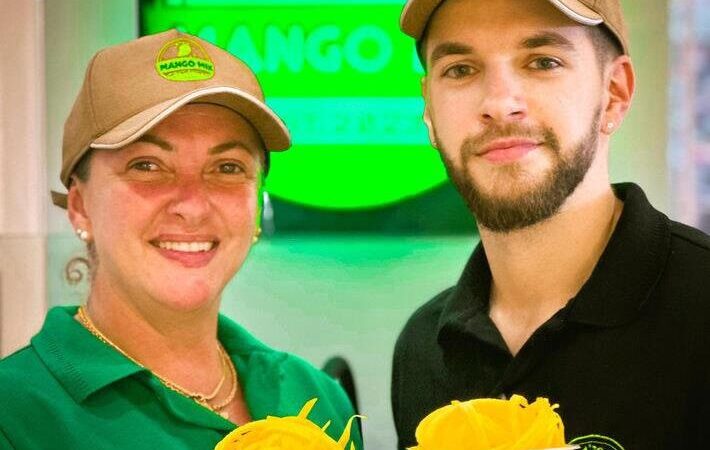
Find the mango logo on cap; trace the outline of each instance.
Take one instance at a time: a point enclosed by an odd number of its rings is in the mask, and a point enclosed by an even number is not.
[[[211,59],[198,42],[188,38],[182,37],[168,42],[161,49],[156,58],[155,66],[156,70],[161,77],[171,81],[196,81],[209,79],[214,76],[214,65]]]

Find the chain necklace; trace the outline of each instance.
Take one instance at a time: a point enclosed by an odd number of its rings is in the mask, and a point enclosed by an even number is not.
[[[77,313],[77,317],[82,325],[93,335],[98,339],[118,352],[138,366],[150,372],[166,387],[173,391],[190,399],[227,419],[229,418],[229,413],[220,411],[229,405],[234,399],[236,395],[238,387],[238,381],[236,371],[229,357],[221,344],[217,344],[220,355],[220,360],[222,367],[222,376],[219,382],[212,392],[206,395],[201,393],[192,392],[185,389],[173,382],[151,370],[129,355],[100,331],[89,317],[84,306],[79,306]],[[229,394],[222,402],[215,404],[210,403],[217,395],[223,386],[227,376],[224,366],[227,366],[229,375],[232,381],[232,385]]]

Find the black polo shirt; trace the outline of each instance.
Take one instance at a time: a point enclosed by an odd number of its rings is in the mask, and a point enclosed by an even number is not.
[[[625,206],[612,236],[590,277],[575,297],[532,335],[516,356],[512,356],[488,313],[491,274],[483,247],[479,244],[467,264],[458,284],[436,296],[413,314],[398,339],[393,359],[392,404],[400,449],[415,444],[414,433],[418,422],[433,410],[452,401],[484,397],[508,397],[517,392],[531,400],[541,395],[560,405],[568,442],[574,440],[585,448],[621,448],[627,450],[710,448],[710,237],[697,230],[672,221],[651,206],[640,188],[632,183],[613,186]]]

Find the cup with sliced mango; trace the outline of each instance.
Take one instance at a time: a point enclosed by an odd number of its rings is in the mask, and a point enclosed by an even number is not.
[[[269,416],[265,419],[250,422],[239,427],[227,435],[217,445],[214,450],[357,450],[350,438],[352,423],[357,416],[351,417],[338,441],[336,441],[327,434],[326,429],[330,426],[330,421],[321,427],[310,421],[307,417],[317,401],[315,398],[308,401],[296,416],[277,417]]]
[[[538,398],[531,404],[521,395],[514,395],[507,400],[484,398],[461,402],[455,401],[432,412],[421,421],[416,430],[417,445],[407,450],[530,450],[575,449],[580,447],[567,445],[565,441],[564,428],[561,418],[555,411],[558,405],[551,405],[547,398]]]

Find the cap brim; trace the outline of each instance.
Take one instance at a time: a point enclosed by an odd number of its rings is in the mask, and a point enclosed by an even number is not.
[[[404,33],[412,37],[417,40],[421,38],[427,23],[434,11],[444,0],[409,0],[404,7],[400,19],[400,27]]]
[[[435,10],[444,0],[409,0],[404,7],[400,19],[400,27],[404,33],[412,37],[416,40],[421,39],[427,24]],[[603,22],[603,18],[578,0],[547,0],[554,6],[569,18],[584,25],[598,25]]]
[[[68,199],[67,194],[60,193],[55,191],[50,191],[51,196],[53,204],[64,209],[67,209],[67,201]]]
[[[569,18],[583,25],[594,26],[601,24],[604,20],[602,16],[595,12],[578,0],[548,0],[549,2]]]
[[[92,142],[88,147],[98,149],[117,149],[129,144],[137,139],[176,110],[185,105],[193,102],[217,104],[233,110],[246,119],[255,129],[264,143],[266,149],[270,151],[282,151],[288,149],[291,143],[289,132],[282,120],[267,106],[258,99],[250,94],[235,88],[223,86],[218,86],[196,90],[182,96],[162,102],[129,118]],[[51,191],[52,200],[55,205],[67,209],[67,194]]]
[[[250,94],[235,88],[218,86],[196,90],[182,96],[162,102],[129,118],[92,142],[89,147],[99,149],[116,149],[129,144],[137,139],[169,115],[181,107],[191,102],[212,103],[230,108],[245,118],[256,130],[262,139],[267,150],[272,151],[281,151],[290,148],[290,136],[288,130],[283,122],[274,112],[258,99]]]

